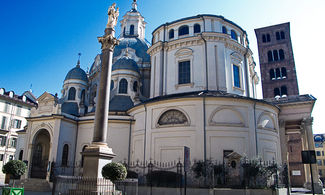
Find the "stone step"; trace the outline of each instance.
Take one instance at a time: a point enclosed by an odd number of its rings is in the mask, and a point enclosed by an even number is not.
[[[44,179],[26,179],[18,181],[16,183],[17,186],[23,186],[25,191],[45,192],[47,192],[51,191],[51,187],[49,182]]]

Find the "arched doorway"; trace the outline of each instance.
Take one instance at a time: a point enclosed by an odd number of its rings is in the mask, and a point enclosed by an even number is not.
[[[43,129],[42,129],[37,132],[37,133],[34,138],[33,143],[31,165],[31,175],[30,173],[31,178],[35,178],[46,179],[47,171],[47,167],[49,158],[50,144],[50,135],[47,130]]]

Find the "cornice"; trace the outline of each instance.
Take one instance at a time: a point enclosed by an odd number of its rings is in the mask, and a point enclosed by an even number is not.
[[[152,56],[153,55],[160,51],[161,51],[165,46],[166,50],[171,50],[181,48],[186,46],[187,47],[195,45],[202,45],[204,44],[203,37],[206,41],[211,42],[219,42],[224,43],[225,47],[229,49],[233,50],[243,55],[247,53],[252,54],[251,50],[250,49],[245,47],[241,44],[236,41],[232,40],[230,36],[222,33],[212,32],[206,32],[199,34],[196,36],[192,36],[181,38],[175,40],[164,42],[160,41],[154,44],[148,49],[147,53]]]

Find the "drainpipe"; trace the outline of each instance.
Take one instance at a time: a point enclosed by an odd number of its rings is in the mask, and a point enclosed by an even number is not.
[[[255,136],[256,150],[256,158],[258,155],[258,144],[257,133],[256,118],[256,102],[254,102],[254,122]]]
[[[144,104],[145,112],[145,121],[144,125],[145,123],[144,132],[144,156],[143,161],[144,159],[143,163],[145,163],[146,159],[146,137],[147,127],[146,129],[147,123],[147,109],[146,104]],[[145,169],[144,170],[145,172]]]
[[[79,125],[77,120],[77,127],[75,141],[74,156],[74,160],[73,161],[75,166],[76,164],[76,159],[77,151],[76,153],[77,149],[77,143],[78,139],[79,127],[78,129]],[[75,167],[73,165],[73,170],[72,175],[74,176],[75,171]]]
[[[160,95],[163,95],[164,89],[164,79],[165,81],[164,76],[165,78],[164,70],[165,72],[164,63],[165,47],[164,42],[165,44],[165,30],[166,26],[164,24],[163,37],[162,45],[161,58],[161,82],[160,86],[161,84],[160,88],[161,87],[160,91]]]
[[[207,159],[207,153],[206,138],[206,98],[204,93],[203,96],[204,94],[203,99],[203,123],[204,139],[204,160],[206,163]]]
[[[249,80],[250,77],[248,76],[247,63],[247,59],[248,49],[246,49],[246,51],[244,55],[244,64],[245,72],[246,78],[245,76],[246,80],[246,93],[247,97],[250,97],[250,93]]]
[[[203,32],[205,32],[205,18],[202,16],[201,16],[203,20],[203,31],[200,35],[203,41],[204,41],[205,47],[205,60],[206,76],[206,89],[208,92],[208,63],[207,48],[207,41],[203,36]]]
[[[131,149],[131,131],[132,121],[130,118],[129,123],[130,121],[129,128],[129,137],[128,152],[128,167],[130,165],[130,161]]]

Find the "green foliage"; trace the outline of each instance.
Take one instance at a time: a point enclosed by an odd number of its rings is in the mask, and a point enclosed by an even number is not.
[[[206,167],[205,169],[206,165],[205,167],[205,162],[200,160],[201,161],[196,161],[191,168],[191,169],[194,173],[196,178],[198,178],[202,176],[206,176],[205,171]]]
[[[114,183],[117,181],[120,181],[125,179],[127,175],[127,170],[125,166],[123,164],[119,163],[112,162],[107,164],[102,168],[102,175],[105,179],[109,179],[110,180]]]
[[[27,168],[25,163],[19,160],[12,160],[10,161],[3,166],[2,171],[2,172],[6,174],[10,174],[14,176],[14,177],[18,177],[24,174]]]

